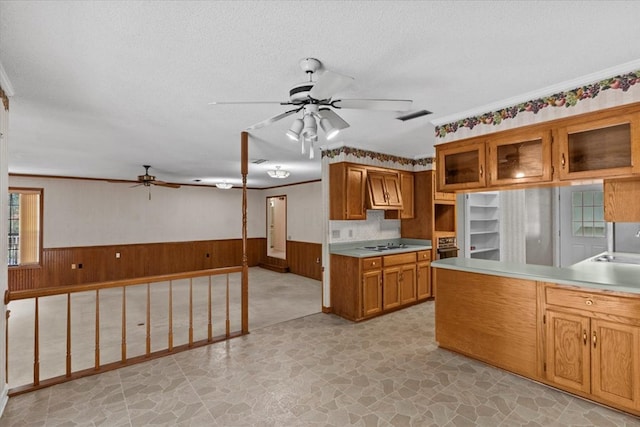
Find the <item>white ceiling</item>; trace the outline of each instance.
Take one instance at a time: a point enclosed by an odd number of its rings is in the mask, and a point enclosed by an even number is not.
[[[0,1],[0,61],[12,86],[9,172],[15,173],[133,180],[144,171],[141,165],[148,163],[159,180],[188,184],[197,178],[208,184],[225,179],[240,185],[240,131],[289,108],[279,105],[208,105],[213,101],[287,101],[290,87],[307,79],[297,63],[304,57],[320,58],[326,69],[356,78],[353,84],[335,97],[413,99],[413,110],[428,109],[435,114],[404,122],[394,119],[399,113],[340,109],[339,114],[350,124],[331,146],[344,145],[416,159],[433,155],[435,121],[640,59],[640,2],[590,1],[407,1],[180,1]],[[284,134],[296,116],[292,116],[251,133],[249,158],[269,160],[259,165],[250,165],[248,186],[265,187],[320,178],[320,155],[310,161]],[[264,172],[278,165],[293,172],[287,180],[273,180]],[[327,146],[322,133],[319,144]]]

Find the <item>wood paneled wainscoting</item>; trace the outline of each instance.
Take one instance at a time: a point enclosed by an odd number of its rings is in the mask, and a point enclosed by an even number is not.
[[[154,243],[55,248],[43,248],[42,259],[40,266],[12,267],[8,269],[9,291],[16,291],[129,279],[156,275],[171,274],[242,265],[242,239],[237,239]],[[248,246],[247,250],[248,266],[255,266],[266,257],[266,238],[252,238],[247,240]]]

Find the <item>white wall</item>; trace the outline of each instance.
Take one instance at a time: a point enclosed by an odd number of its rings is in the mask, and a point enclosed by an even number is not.
[[[93,180],[9,176],[9,187],[31,187],[44,189],[44,227],[43,247],[47,248],[178,241],[228,239],[242,238],[242,191],[238,189],[222,190],[212,187],[183,186],[177,189],[155,186],[151,187],[151,201],[148,196],[148,188],[141,186],[131,188],[132,183],[115,183]],[[288,223],[288,232],[292,240],[320,243],[322,234],[320,181],[268,190],[247,190],[247,232],[249,238],[266,237],[266,197],[270,195],[287,195]]]
[[[221,190],[209,187],[183,186],[178,189],[155,186],[151,187],[151,200],[149,200],[149,189],[143,186],[131,188],[132,183],[110,183],[102,181],[11,176],[8,184],[13,187],[31,187],[44,188],[44,227],[43,246],[47,248],[159,242],[242,238],[242,193],[240,189]],[[247,197],[248,208],[247,221],[248,237],[265,237],[264,212],[260,190],[249,190]]]
[[[266,197],[287,195],[287,240],[322,244],[323,222],[323,212],[322,183],[318,181],[298,185],[275,188],[264,190],[260,197],[261,197],[260,205],[263,213],[263,217],[266,216]],[[266,222],[262,229],[265,230]]]

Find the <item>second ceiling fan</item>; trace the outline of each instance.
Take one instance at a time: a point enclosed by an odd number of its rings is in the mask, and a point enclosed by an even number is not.
[[[309,81],[297,84],[289,90],[289,101],[281,101],[211,102],[212,105],[227,104],[276,104],[293,106],[289,110],[266,119],[247,128],[251,130],[262,128],[296,113],[301,112],[303,117],[295,119],[286,134],[290,139],[301,142],[301,152],[305,155],[305,143],[309,145],[310,159],[314,156],[313,144],[318,140],[317,128],[319,124],[325,133],[327,140],[331,140],[343,129],[350,125],[332,110],[335,109],[356,109],[403,112],[409,110],[412,104],[412,100],[388,99],[332,99],[336,94],[350,85],[355,80],[351,77],[327,70],[323,72],[317,80],[313,82],[313,75],[322,68],[321,62],[314,58],[305,58],[300,61],[300,67],[309,77]],[[396,118],[404,121],[430,113],[425,110]]]

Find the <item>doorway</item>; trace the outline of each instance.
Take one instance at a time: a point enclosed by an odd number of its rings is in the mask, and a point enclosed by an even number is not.
[[[267,215],[267,256],[286,260],[286,252],[287,232],[286,228],[287,220],[287,200],[285,195],[277,196],[267,197],[266,203]]]

